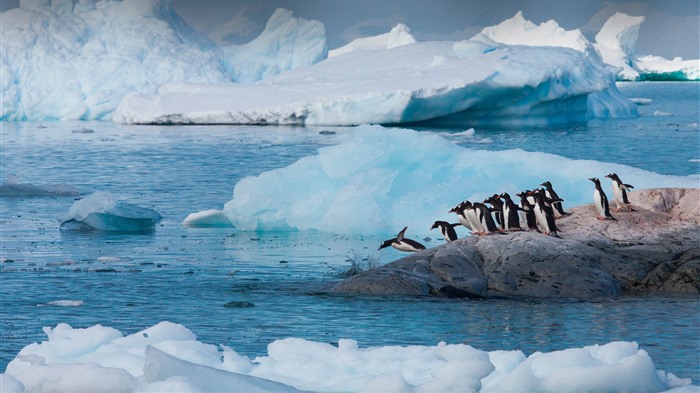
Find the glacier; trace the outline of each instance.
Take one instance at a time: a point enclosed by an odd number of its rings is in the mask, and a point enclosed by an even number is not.
[[[273,14],[263,34],[252,43],[240,46],[220,47],[190,26],[174,12],[171,0],[134,0],[112,1],[81,0],[74,5],[72,1],[50,0],[41,1],[21,0],[19,8],[11,9],[0,14],[3,42],[0,63],[2,102],[0,120],[108,120],[125,94],[132,92],[153,93],[164,83],[179,82],[223,84],[267,77],[294,67],[301,67],[326,57],[325,30],[320,22],[297,19],[289,11],[279,10]],[[294,41],[284,37],[297,37]]]
[[[382,50],[410,44],[417,42],[411,33],[409,27],[402,23],[398,24],[387,33],[368,37],[358,38],[343,46],[329,51],[327,57],[333,57],[357,51],[370,50]]]
[[[634,342],[619,341],[527,355],[519,350],[483,351],[466,344],[437,343],[433,346],[406,346],[360,347],[357,341],[344,338],[333,344],[294,338],[275,340],[268,345],[268,354],[251,359],[224,345],[216,346],[198,341],[194,333],[182,325],[165,321],[127,336],[115,329],[100,325],[83,328],[74,328],[64,323],[43,329],[49,340],[25,346],[0,376],[3,392],[44,391],[138,392],[145,391],[166,391],[290,392],[305,391],[328,392],[518,392],[527,391],[550,392],[572,391],[699,392],[700,388],[691,381],[657,369],[648,353]]]
[[[465,124],[481,125],[490,123],[549,124],[583,121],[598,117],[637,117],[637,107],[619,92],[615,85],[613,74],[596,58],[568,48],[492,45],[479,41],[410,43],[382,51],[358,51],[334,57],[307,67],[298,68],[252,84],[205,85],[201,84],[165,84],[154,94],[128,94],[113,114],[112,121],[120,123],[154,124],[340,125],[349,126],[368,123],[395,124],[426,122],[442,125]]]
[[[223,212],[237,229],[247,231],[317,231],[341,234],[394,234],[407,225],[410,236],[431,236],[430,227],[435,220],[455,222],[457,217],[447,211],[461,200],[482,201],[495,193],[507,192],[513,195],[522,190],[535,188],[544,181],[550,180],[567,207],[592,203],[593,187],[587,178],[600,177],[613,171],[638,189],[661,187],[697,187],[700,179],[693,175],[685,177],[662,175],[619,164],[585,160],[575,160],[551,154],[519,150],[491,151],[464,148],[441,134],[383,127],[378,125],[365,125],[354,128],[350,133],[350,140],[336,145],[319,148],[316,155],[305,157],[286,167],[264,172],[257,176],[244,178],[235,184],[232,199],[225,203]],[[461,132],[453,137],[463,139]]]

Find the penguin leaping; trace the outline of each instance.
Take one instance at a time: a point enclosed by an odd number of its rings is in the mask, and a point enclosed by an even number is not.
[[[597,219],[602,221],[608,219],[613,220],[617,220],[610,214],[609,207],[609,203],[606,195],[601,187],[600,180],[597,178],[588,178],[595,184],[595,188],[593,196],[594,200],[594,205],[599,215]]]
[[[390,246],[400,251],[409,252],[414,252],[425,249],[425,246],[418,242],[414,240],[403,237],[408,227],[404,227],[398,234],[396,238],[394,238],[384,241],[380,246],[378,250],[385,248]]]
[[[447,242],[450,242],[458,239],[457,232],[456,234],[455,227],[463,224],[457,223],[452,224],[445,221],[435,221],[430,230],[434,229],[439,228],[440,232]]]
[[[624,206],[628,207],[628,211],[635,211],[632,206],[628,199],[627,192],[634,188],[634,187],[628,184],[624,184],[621,180],[618,175],[614,173],[610,173],[604,177],[610,178],[612,180],[613,198],[618,208],[613,211],[617,212]]]

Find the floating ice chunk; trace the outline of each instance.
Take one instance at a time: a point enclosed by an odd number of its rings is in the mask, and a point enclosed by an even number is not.
[[[155,224],[162,219],[161,215],[153,210],[116,201],[110,192],[96,192],[74,203],[66,214],[60,217],[62,230],[91,230],[137,232],[151,231],[155,228]]]
[[[474,150],[459,146],[437,134],[403,129],[390,129],[379,126],[360,126],[352,130],[353,140],[333,146],[320,148],[316,155],[305,157],[286,167],[265,172],[255,177],[246,177],[235,185],[233,198],[223,206],[225,214],[240,230],[316,230],[329,233],[352,234],[394,234],[407,225],[415,237],[430,236],[429,226],[436,220],[452,221],[456,217],[447,211],[461,200],[481,201],[495,193],[507,192],[512,195],[523,190],[534,188],[548,179],[569,207],[592,203],[589,177],[599,177],[611,172],[617,173],[639,189],[655,187],[697,187],[697,177],[665,176],[623,165],[587,160],[575,160],[551,154],[518,150],[496,151]]]
[[[654,111],[652,115],[655,116],[670,116],[674,115],[672,113],[656,110],[658,111]]]
[[[0,185],[0,196],[5,197],[31,197],[54,196],[76,196],[80,195],[80,191],[76,188],[65,183],[44,185],[37,185],[21,183],[19,177],[12,175],[8,175],[5,183]]]
[[[81,300],[57,300],[55,301],[51,301],[47,303],[43,304],[39,304],[36,306],[48,306],[48,305],[64,307],[78,307],[83,305],[85,303]]]
[[[648,98],[630,98],[631,101],[638,105],[650,105],[652,102],[652,100]]]
[[[335,345],[296,338],[277,340],[269,344],[267,355],[257,357],[253,362],[227,347],[217,347],[197,341],[193,333],[181,325],[162,322],[152,327],[124,337],[116,330],[97,325],[86,329],[74,329],[65,324],[44,329],[50,340],[25,346],[8,366],[2,382],[21,392],[20,382],[29,391],[181,391],[292,392],[298,390],[332,392],[371,392],[375,391],[408,392],[511,392],[614,391],[659,392],[670,389],[674,392],[697,392],[699,388],[690,381],[656,369],[649,355],[634,342],[616,342],[525,356],[521,351],[483,351],[464,344],[447,344],[443,342],[433,346],[382,346],[361,348],[355,340],[342,339]]]
[[[404,45],[415,43],[415,39],[406,25],[399,23],[389,33],[381,34],[376,36],[359,38],[353,40],[345,46],[328,51],[328,58],[358,51],[377,50],[385,50]]]
[[[189,214],[182,223],[186,227],[196,228],[217,227],[232,227],[233,225],[223,211],[213,209]]]

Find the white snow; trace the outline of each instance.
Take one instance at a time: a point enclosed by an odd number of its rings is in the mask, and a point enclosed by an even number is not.
[[[575,160],[551,154],[518,150],[486,151],[469,149],[456,145],[449,140],[432,133],[365,125],[353,129],[351,141],[319,149],[316,155],[305,157],[286,167],[265,172],[257,176],[244,178],[235,185],[233,197],[224,207],[225,214],[239,230],[312,230],[343,234],[394,234],[407,225],[411,236],[430,236],[430,225],[437,220],[456,222],[448,210],[462,200],[481,201],[495,193],[507,192],[513,195],[522,190],[535,188],[548,179],[568,207],[591,203],[592,184],[586,179],[614,172],[637,189],[657,187],[697,187],[698,176],[685,177],[661,175],[619,164],[585,160]]]
[[[328,58],[357,51],[376,50],[382,50],[389,49],[400,46],[415,43],[416,41],[410,31],[409,27],[401,23],[393,27],[389,33],[382,34],[370,37],[357,38],[346,45],[329,51]]]
[[[359,51],[331,58],[320,63],[286,72],[269,79],[249,85],[219,85],[171,84],[162,86],[156,94],[129,94],[121,103],[112,118],[114,122],[181,124],[197,123],[327,125],[355,125],[367,123],[402,123],[432,120],[438,124],[489,123],[508,123],[547,124],[586,120],[595,117],[629,117],[637,115],[636,106],[618,91],[614,83],[614,76],[598,59],[567,48],[512,46],[495,47],[479,42],[451,42],[445,41],[405,45],[381,51]]]
[[[138,232],[153,230],[156,223],[162,219],[161,215],[153,210],[117,201],[111,193],[98,191],[75,202],[70,208],[68,212],[60,217],[61,229],[70,230],[92,230]]]
[[[127,336],[114,329],[98,325],[81,329],[62,323],[53,328],[44,328],[48,341],[26,345],[9,365],[0,380],[4,392],[39,391],[143,392],[156,391],[293,392],[298,390],[322,392],[511,392],[614,391],[659,392],[668,390],[698,392],[699,388],[686,379],[656,369],[650,356],[634,342],[616,342],[527,355],[518,350],[485,352],[465,344],[438,343],[433,346],[390,346],[361,348],[355,340],[343,339],[333,344],[290,338],[270,342],[267,355],[251,359],[224,345],[216,346],[200,342],[192,332],[183,326],[167,321]]]
[[[559,26],[557,22],[552,20],[536,25],[530,21],[525,19],[523,14],[520,10],[511,18],[505,20],[499,24],[485,28],[470,40],[483,40],[483,36],[489,40],[500,43],[513,45],[566,47],[571,48],[590,55],[596,55],[596,52],[592,45],[578,29],[568,31]]]
[[[71,0],[24,1],[20,2],[20,7],[0,13],[3,43],[0,60],[2,102],[0,120],[67,120],[108,119],[125,94],[131,92],[154,93],[160,85],[169,82],[211,83],[230,83],[240,78],[266,77],[294,67],[304,66],[326,57],[325,31],[322,24],[295,19],[288,10],[278,10],[272,17],[264,33],[251,44],[234,47],[221,48],[186,24],[174,11],[171,2],[162,0],[80,1],[74,7]]]

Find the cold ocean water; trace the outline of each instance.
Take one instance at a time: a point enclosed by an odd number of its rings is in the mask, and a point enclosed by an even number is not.
[[[340,280],[353,259],[362,264],[378,258],[385,264],[403,255],[395,250],[376,250],[383,237],[331,235],[305,232],[289,233],[240,232],[230,228],[183,228],[182,221],[190,213],[223,206],[231,197],[234,184],[243,177],[286,166],[323,146],[341,142],[348,130],[331,128],[202,126],[180,127],[125,126],[108,123],[2,123],[1,182],[12,173],[23,183],[42,185],[66,182],[85,193],[107,190],[123,201],[157,210],[164,218],[152,234],[73,233],[59,230],[58,216],[68,211],[74,197],[0,197],[0,371],[26,345],[47,339],[41,328],[64,322],[78,328],[101,324],[130,334],[165,320],[182,324],[193,331],[201,342],[227,345],[243,355],[264,355],[268,343],[289,336],[334,343],[341,338],[357,339],[360,346],[466,343],[484,351],[521,349],[525,354],[624,340],[638,342],[651,356],[657,368],[700,382],[700,298],[696,296],[635,296],[587,301],[454,300],[427,298],[379,298],[324,295],[323,288]],[[640,99],[640,119],[594,120],[587,124],[545,129],[476,129],[473,134],[454,130],[420,129],[427,132],[440,132],[469,148],[495,150],[519,148],[577,158],[620,163],[668,175],[696,175],[700,174],[699,83],[621,83],[622,93]],[[56,306],[48,303],[60,300],[75,301],[74,306]],[[444,242],[434,237],[425,244],[433,247]]]

